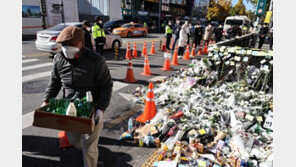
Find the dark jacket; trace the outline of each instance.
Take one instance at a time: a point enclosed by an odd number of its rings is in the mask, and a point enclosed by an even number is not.
[[[83,45],[91,50],[93,50],[93,46],[91,40],[91,35],[89,31],[88,31],[84,28],[81,29],[85,32],[84,33],[85,45]]]
[[[193,33],[193,39],[194,43],[198,43],[199,44],[200,40],[201,42],[203,31],[201,27],[196,28],[198,27],[195,27]]]
[[[220,28],[218,27],[217,28],[216,27],[214,31],[215,35],[215,38],[217,39],[215,39],[217,42],[221,40],[222,39],[223,29],[224,28]]]
[[[181,29],[181,25],[180,24],[178,25],[176,24],[174,28],[174,33],[176,36],[180,36],[179,35]]]
[[[79,98],[85,97],[86,91],[91,91],[93,98],[95,104],[98,109],[105,111],[109,104],[112,92],[113,83],[111,77],[110,73],[105,61],[105,58],[100,55],[94,51],[87,48],[83,47],[79,53],[79,57],[71,60],[65,58],[62,51],[55,55],[53,62],[53,67],[51,76],[50,81],[46,89],[44,102],[48,100],[57,96],[62,86],[63,88],[63,93],[64,98],[72,98],[76,92],[79,92],[81,96]]]
[[[263,27],[263,25],[260,29],[259,33],[260,37],[265,38],[268,33],[268,27]]]

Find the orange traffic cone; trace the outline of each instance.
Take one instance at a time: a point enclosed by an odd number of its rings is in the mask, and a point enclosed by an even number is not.
[[[63,148],[72,146],[69,142],[66,134],[65,131],[61,131],[58,133],[59,141],[60,148]]]
[[[161,70],[166,71],[171,71],[170,63],[169,56],[170,58],[169,54],[170,55],[169,49],[165,55],[165,60],[163,68],[161,68]]]
[[[125,82],[132,83],[137,81],[136,79],[135,81],[134,75],[132,63],[133,62],[129,61],[127,69],[126,78],[124,80]]]
[[[134,44],[132,56],[133,58],[137,58],[138,57],[137,54],[137,50],[136,41]]]
[[[190,60],[189,55],[189,46],[188,44],[186,50],[185,54],[182,59],[185,60]]]
[[[171,40],[170,49],[174,48],[173,47],[174,39],[172,36]]]
[[[166,42],[165,39],[161,48],[161,51],[164,52],[166,51]]]
[[[179,65],[178,60],[178,50],[177,52],[178,48],[177,46],[174,51],[173,59],[171,65],[177,65],[175,66]]]
[[[150,53],[148,54],[155,54],[156,53],[155,50],[155,44],[154,39],[153,41]]]
[[[131,60],[133,58],[131,56],[130,43],[128,43],[126,53],[126,58],[127,60]]]
[[[200,44],[200,47],[199,47],[197,55],[201,56],[202,54],[202,46]]]
[[[195,44],[194,44],[192,49],[191,52],[190,57],[195,57],[195,53],[196,49],[195,48]]]
[[[156,111],[155,98],[153,90],[153,84],[151,81],[149,84],[147,96],[145,104],[144,112],[138,117],[135,120],[139,122],[144,123],[147,121],[149,121],[156,115]]]
[[[144,42],[142,52],[141,56],[142,55],[143,56],[147,55],[147,53],[146,42]]]
[[[139,75],[143,75],[150,76],[152,75],[150,68],[148,57],[147,55],[147,57],[145,56],[144,68],[144,72]]]
[[[208,54],[208,52],[207,43],[206,43],[203,50],[203,53]]]

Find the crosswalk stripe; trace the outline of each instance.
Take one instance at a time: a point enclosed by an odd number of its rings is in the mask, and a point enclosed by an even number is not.
[[[39,59],[25,59],[27,60],[22,60],[22,63],[26,63],[39,61]]]
[[[44,63],[30,66],[22,67],[22,71],[30,70],[44,67],[50,66],[53,64],[49,62],[48,63]]]
[[[40,78],[50,76],[51,75],[51,71],[47,71],[45,72],[39,73],[31,75],[23,76],[22,78],[22,82],[25,82]]]

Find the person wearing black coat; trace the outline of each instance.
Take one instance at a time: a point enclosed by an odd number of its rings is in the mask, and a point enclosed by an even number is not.
[[[197,23],[197,24],[194,29],[193,34],[193,44],[195,44],[195,46],[201,45],[200,44],[200,42],[202,38],[203,31],[201,26],[200,23]]]
[[[179,34],[181,29],[180,20],[178,19],[176,19],[176,24],[174,28],[174,34],[175,36],[173,45],[172,50],[174,50],[176,44],[179,38]]]
[[[90,35],[91,31],[91,24],[86,20],[85,19],[82,23],[82,29],[84,32],[84,36],[85,42],[84,46],[90,49],[91,50],[93,50],[93,45],[91,39],[92,41],[91,37],[91,33]]]
[[[216,42],[220,42],[222,39],[223,30],[223,26],[221,25],[220,24],[217,28],[216,27],[214,31],[215,35],[215,40]]]
[[[259,35],[259,47],[257,48],[261,49],[263,44],[264,44],[265,39],[268,33],[268,29],[267,24],[264,24],[263,27],[260,28]]]

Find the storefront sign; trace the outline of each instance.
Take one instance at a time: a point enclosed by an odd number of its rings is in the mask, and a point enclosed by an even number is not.
[[[159,13],[150,13],[150,16],[153,16],[158,17],[159,15]]]
[[[138,11],[139,16],[140,15],[144,15],[143,16],[150,14],[148,12],[140,11]]]
[[[22,8],[22,17],[31,18],[39,18],[41,17],[40,8],[39,6],[29,6],[23,5]]]

